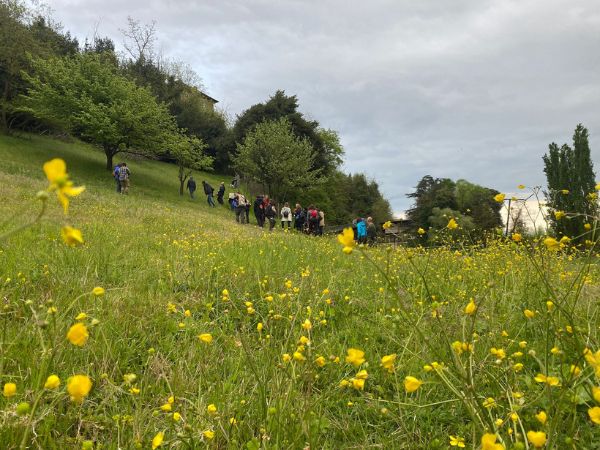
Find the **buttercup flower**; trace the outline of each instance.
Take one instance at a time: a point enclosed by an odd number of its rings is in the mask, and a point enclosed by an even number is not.
[[[83,244],[84,242],[81,231],[78,229],[68,226],[64,226],[61,230],[61,236],[66,245],[73,246]]]
[[[343,230],[343,233],[338,235],[338,239],[339,243],[343,245],[343,252],[347,254],[351,253],[356,244],[354,237],[354,233],[352,229],[348,227]]]
[[[89,337],[89,333],[88,333],[87,328],[83,323],[79,322],[69,328],[66,338],[73,344],[80,347],[84,346],[87,341]]]
[[[105,289],[101,287],[94,287],[92,291],[93,295],[98,296],[103,296],[105,293]]]
[[[600,378],[600,350],[599,350],[594,353],[592,353],[589,349],[585,349],[584,352],[584,356],[587,362],[590,366],[594,368],[596,377]]]
[[[596,406],[589,409],[588,410],[588,414],[592,422],[598,425],[600,425],[600,407]]]
[[[500,193],[494,196],[494,200],[499,203],[502,203],[505,199],[505,194]]]
[[[465,446],[465,442],[464,438],[458,436],[454,436],[450,435],[449,438],[450,438],[450,442],[449,442],[451,446],[455,446],[457,447],[464,448]]]
[[[543,242],[547,249],[551,251],[558,251],[560,248],[560,243],[555,239],[551,237],[546,237]]]
[[[499,443],[496,443],[497,437],[495,434],[490,433],[486,433],[482,436],[481,443],[481,450],[505,450],[505,446]]]
[[[563,211],[555,211],[554,214],[554,216],[556,220],[560,220],[566,217],[566,213]]]
[[[15,383],[9,382],[10,383],[5,383],[3,389],[3,396],[7,398],[11,397],[15,395],[17,390],[17,387]]]
[[[390,373],[394,373],[394,365],[396,360],[397,354],[393,353],[395,354],[386,355],[381,358],[381,366],[385,369]]]
[[[92,387],[92,383],[89,377],[85,375],[76,375],[69,378],[67,382],[67,390],[70,396],[72,401],[76,403],[81,403],[84,399],[89,393]]]
[[[211,440],[214,438],[215,434],[215,432],[211,430],[206,430],[204,431],[203,432],[203,437],[209,440]]]
[[[546,444],[547,436],[546,438],[546,433],[541,431],[535,431],[531,430],[527,432],[527,438],[530,443],[536,448],[540,448],[544,446]]]
[[[451,218],[448,223],[447,226],[447,228],[453,230],[459,227],[458,226],[458,225],[454,218]]]
[[[49,375],[44,385],[45,390],[46,389],[55,389],[59,387],[60,385],[60,380],[58,376],[56,375]]]
[[[471,315],[475,313],[477,309],[477,307],[473,299],[470,299],[470,301],[466,306],[464,309],[464,313],[468,315]]]
[[[383,225],[383,229],[387,229],[386,230],[392,227],[392,225],[391,221],[386,221]]]
[[[419,227],[421,228],[418,228],[417,233],[420,235],[424,235],[426,232],[423,228]]]
[[[216,405],[212,404],[209,404],[207,407],[207,412],[211,415],[215,415],[217,413],[217,409]]]
[[[74,197],[80,195],[85,189],[85,187],[74,187],[73,182],[69,180],[69,176],[66,171],[66,164],[64,160],[57,158],[47,162],[43,165],[43,169],[50,184],[47,191],[56,191],[58,199],[63,207],[65,215],[68,213],[69,197]]]
[[[404,387],[406,392],[409,393],[415,392],[422,385],[422,381],[421,381],[416,378],[412,376],[406,376],[404,382]]]
[[[202,333],[204,334],[200,334],[198,337],[202,342],[208,344],[212,343],[213,339],[212,335],[209,333]]]
[[[364,351],[357,349],[353,348],[349,348],[347,351],[346,362],[352,364],[356,367],[357,367],[364,363],[365,361],[364,355],[365,355]]]
[[[152,450],[154,450],[160,446],[162,445],[164,438],[164,432],[160,432],[156,434],[152,440]]]

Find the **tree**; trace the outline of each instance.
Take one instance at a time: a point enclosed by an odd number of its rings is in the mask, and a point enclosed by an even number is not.
[[[159,153],[177,130],[175,122],[164,104],[158,103],[147,89],[139,87],[119,74],[113,66],[104,63],[99,55],[88,53],[69,58],[51,58],[47,60],[33,59],[34,74],[26,77],[30,84],[25,100],[25,109],[37,117],[75,134],[83,139],[101,147],[105,152],[107,169],[112,169],[114,156],[123,151],[133,151],[145,154]]]
[[[178,177],[180,184],[179,193],[183,196],[185,182],[191,174],[193,170],[206,170],[212,168],[213,158],[204,154],[203,150],[207,147],[201,140],[193,136],[185,135],[182,129],[180,132],[172,136],[168,144],[168,156],[175,160],[178,167]]]
[[[597,195],[595,191],[595,178],[588,140],[588,131],[582,124],[578,124],[573,135],[573,149],[566,144],[559,148],[555,143],[550,143],[548,153],[543,156],[544,168],[549,189],[545,192],[552,227],[558,236],[567,236],[578,241],[585,232],[584,225],[591,217],[596,216],[598,212]],[[553,213],[559,211],[576,214],[575,217],[557,219]]]
[[[278,90],[268,101],[254,105],[239,115],[233,128],[233,132],[236,142],[241,143],[250,132],[261,123],[286,118],[290,124],[294,135],[307,140],[312,147],[315,154],[312,169],[319,169],[325,174],[329,174],[339,165],[343,151],[336,134],[330,130],[325,130],[319,127],[319,122],[312,120],[307,120],[302,113],[298,111],[299,105],[297,96],[287,96],[283,90]]]
[[[285,117],[274,121],[269,121],[258,124],[254,130],[248,133],[243,143],[237,146],[238,153],[234,160],[234,166],[239,172],[265,187],[270,196],[277,198],[289,195],[303,189],[314,185],[320,181],[321,171],[313,168],[315,153],[307,139],[300,138],[294,135],[289,121]]]

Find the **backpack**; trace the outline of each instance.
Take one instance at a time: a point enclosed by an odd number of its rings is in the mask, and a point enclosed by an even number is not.
[[[125,166],[123,166],[119,168],[119,180],[126,180],[128,177],[128,168]]]
[[[317,211],[318,210],[311,210],[310,213],[309,221],[312,223],[318,223],[320,219],[319,218]]]
[[[287,208],[283,213],[283,216],[286,220],[289,216],[289,211]]]

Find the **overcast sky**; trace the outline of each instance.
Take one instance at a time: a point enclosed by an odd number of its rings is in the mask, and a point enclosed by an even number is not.
[[[234,117],[253,104],[264,101],[279,88],[298,96],[302,111],[325,127],[337,130],[346,151],[344,171],[363,172],[376,180],[398,214],[411,205],[406,196],[422,176],[462,178],[503,191],[514,191],[517,184],[544,185],[541,157],[550,142],[569,143],[576,124],[582,122],[590,131],[593,156],[600,169],[600,0],[279,0],[48,0],[56,18],[78,38],[93,37],[94,29],[121,44],[120,28],[125,28],[128,15],[145,22],[157,21],[159,47],[165,56],[189,63],[202,78],[208,94],[218,99],[221,107]]]

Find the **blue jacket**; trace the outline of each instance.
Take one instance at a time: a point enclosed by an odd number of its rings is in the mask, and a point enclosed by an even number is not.
[[[367,236],[367,229],[365,221],[361,221],[357,223],[357,232],[358,238],[365,237]]]

